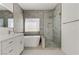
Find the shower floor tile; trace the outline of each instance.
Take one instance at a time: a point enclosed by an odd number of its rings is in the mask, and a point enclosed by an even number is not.
[[[49,40],[47,40],[46,43],[46,48],[58,48],[58,47],[53,41]]]

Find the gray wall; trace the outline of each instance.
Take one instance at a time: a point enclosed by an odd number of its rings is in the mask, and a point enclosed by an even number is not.
[[[3,28],[4,27],[8,27],[8,18],[13,18],[13,15],[10,11],[6,10],[3,11],[2,9],[0,12],[0,18],[3,18],[4,22]]]
[[[61,47],[61,4],[58,4],[53,11],[54,12],[53,15],[53,25],[54,29],[53,27],[53,33],[54,35],[53,36],[54,40],[53,41],[58,45],[56,46]]]
[[[19,5],[18,4],[14,4],[14,9],[13,7],[14,11],[14,32],[23,32],[23,12]]]

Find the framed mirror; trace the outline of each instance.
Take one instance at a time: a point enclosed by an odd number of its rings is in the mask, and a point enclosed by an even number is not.
[[[2,29],[7,28],[7,31],[13,31],[14,27],[14,20],[12,11],[8,8],[8,6],[9,2],[6,6],[6,4],[0,4],[0,29],[4,30]],[[12,6],[12,8],[13,8],[13,7]]]
[[[13,13],[6,7],[4,7],[1,3],[0,6],[0,27],[3,27],[14,28],[14,24]]]

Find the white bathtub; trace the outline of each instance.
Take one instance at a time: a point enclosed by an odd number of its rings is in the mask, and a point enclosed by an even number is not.
[[[37,47],[39,45],[40,37],[41,36],[24,36],[24,46],[27,47]]]

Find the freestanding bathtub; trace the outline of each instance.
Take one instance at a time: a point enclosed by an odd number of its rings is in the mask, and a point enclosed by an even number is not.
[[[27,47],[37,47],[39,45],[40,37],[41,36],[24,36],[24,46]]]

